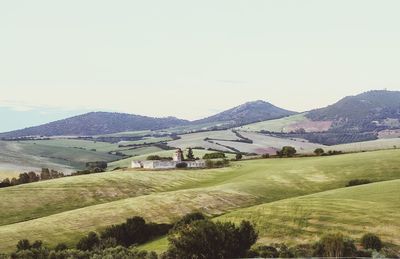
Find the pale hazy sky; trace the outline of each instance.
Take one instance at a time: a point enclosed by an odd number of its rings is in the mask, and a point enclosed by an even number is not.
[[[181,0],[138,1],[130,0],[60,0],[13,0],[0,2],[0,106],[20,110],[39,109],[64,111],[108,110],[155,116],[173,115],[181,118],[194,119],[209,115],[251,100],[262,99],[287,109],[303,111],[331,104],[342,97],[373,89],[383,89],[400,90],[400,1],[396,0],[312,0],[239,0],[203,0],[199,1]],[[7,120],[7,115],[3,115],[2,123]]]

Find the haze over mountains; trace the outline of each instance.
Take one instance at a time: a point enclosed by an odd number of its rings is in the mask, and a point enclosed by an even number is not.
[[[92,112],[38,126],[22,129],[0,134],[0,138],[15,138],[27,136],[89,136],[114,133],[128,131],[151,130],[159,130],[173,127],[208,124],[211,125],[217,125],[221,124],[227,127],[233,127],[261,121],[271,120],[293,115],[298,113],[277,107],[270,103],[259,100],[246,103],[209,117],[194,121],[183,120],[174,117],[158,118],[129,114],[104,112]],[[309,119],[313,121],[328,121],[332,122],[331,131],[361,132],[366,131],[373,131],[379,129],[396,128],[400,128],[400,92],[379,90],[366,92],[355,96],[349,96],[342,99],[336,103],[323,108],[313,110],[304,115]]]

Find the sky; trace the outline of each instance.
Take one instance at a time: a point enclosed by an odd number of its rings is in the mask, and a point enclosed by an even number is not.
[[[43,0],[0,1],[0,131],[29,126],[89,111],[114,111],[161,117],[170,115],[186,119],[202,118],[249,101],[262,99],[280,107],[296,111],[304,111],[329,105],[346,96],[374,89],[400,90],[400,1],[396,0],[218,0],[191,1],[187,0],[148,0],[144,1],[126,0],[71,0],[65,1]]]

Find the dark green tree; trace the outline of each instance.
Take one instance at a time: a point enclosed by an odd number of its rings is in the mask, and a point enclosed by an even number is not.
[[[209,220],[197,220],[187,225],[183,225],[171,233],[169,237],[169,247],[166,258],[200,258],[236,258],[245,256],[251,245],[255,243],[257,235],[251,225],[247,223],[242,223],[240,227],[236,227],[233,223],[227,222],[223,223],[219,222],[215,223]]]
[[[295,148],[290,146],[285,146],[280,150],[282,151],[277,151],[277,155],[281,157],[293,157],[297,152]]]
[[[44,180],[51,179],[50,172],[48,168],[42,168],[42,170],[40,176],[41,180]]]
[[[54,250],[57,251],[63,251],[68,249],[68,246],[64,243],[61,243],[57,244]]]
[[[199,212],[193,212],[185,215],[174,224],[173,229],[174,230],[175,230],[185,225],[191,224],[192,222],[202,220],[208,219],[207,218],[203,213]]]
[[[188,148],[187,159],[190,160],[194,160],[195,159],[192,148]]]
[[[86,251],[90,251],[92,250],[99,245],[100,241],[100,239],[96,232],[89,232],[87,236],[85,236],[79,240],[76,246],[77,249],[79,250]]]
[[[243,156],[241,153],[237,153],[236,156],[236,160],[241,160]]]
[[[318,156],[322,156],[320,155],[324,154],[324,150],[322,148],[318,148],[314,150],[314,154]]]
[[[26,173],[22,173],[19,175],[18,182],[19,184],[23,184],[28,183],[30,182],[30,178],[28,174],[29,173],[24,172]]]
[[[382,249],[382,242],[380,238],[376,235],[371,233],[366,233],[368,234],[363,235],[361,239],[361,243],[364,248],[367,249],[373,249],[379,251]]]
[[[31,245],[29,241],[30,240],[24,239],[20,240],[19,240],[16,247],[17,249],[17,251],[27,250],[31,249]]]

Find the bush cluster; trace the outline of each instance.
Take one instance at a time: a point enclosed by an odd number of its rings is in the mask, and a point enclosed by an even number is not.
[[[172,160],[172,157],[163,157],[156,155],[151,155],[147,157],[146,160]]]
[[[225,159],[221,160],[216,160],[218,161],[210,160],[206,160],[205,162],[206,168],[220,168],[224,167],[229,166],[229,160]]]
[[[221,152],[216,152],[212,153],[208,153],[203,156],[203,159],[222,159],[226,158],[225,153]]]
[[[200,218],[196,220],[192,219],[189,224],[181,224],[172,231],[169,236],[169,247],[166,253],[162,254],[161,258],[167,259],[184,258],[197,258],[201,259],[216,258],[241,258],[246,256],[248,251],[252,245],[256,242],[258,235],[251,224],[247,221],[242,221],[239,226],[236,226],[230,222],[222,223]]]
[[[313,244],[305,244],[289,247],[285,244],[273,244],[266,246],[260,246],[253,248],[248,252],[247,257],[278,258],[297,258],[316,257],[320,258],[327,257],[335,258],[346,257],[352,258],[353,257],[375,257],[379,258],[386,257],[393,257],[397,258],[396,252],[390,249],[391,248],[383,250],[382,242],[379,237],[373,234],[365,234],[361,239],[361,243],[362,247],[358,250],[354,240],[339,233],[333,233],[322,236],[320,240]]]
[[[347,187],[355,186],[360,185],[372,183],[372,181],[368,179],[353,179],[349,181],[346,186]]]

